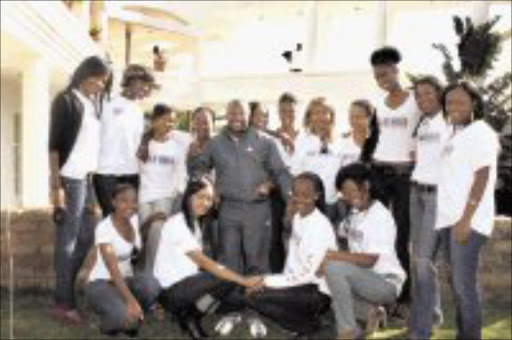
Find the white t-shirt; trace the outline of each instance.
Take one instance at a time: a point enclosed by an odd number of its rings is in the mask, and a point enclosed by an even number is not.
[[[406,274],[400,264],[395,250],[396,226],[394,219],[391,213],[380,201],[376,200],[371,205],[368,210],[349,215],[345,220],[340,223],[338,230],[339,236],[348,238],[348,245],[350,252],[367,253],[378,254],[378,259],[371,269],[376,273],[384,276],[387,281],[395,285],[398,296],[406,278]]]
[[[477,120],[466,127],[457,131],[452,136],[447,138],[442,150],[440,177],[438,188],[438,197],[436,229],[453,226],[462,216],[469,197],[470,191],[474,181],[476,171],[485,167],[490,167],[489,179],[482,198],[471,220],[471,228],[488,237],[492,232],[495,209],[494,191],[496,183],[497,171],[497,160],[500,147],[497,134],[485,121]]]
[[[85,179],[88,173],[96,172],[98,165],[98,157],[100,145],[100,122],[96,115],[94,106],[92,101],[86,97],[79,91],[74,89],[73,92],[79,99],[83,105],[83,115],[81,125],[74,145],[68,158],[60,171],[62,176],[75,179]]]
[[[128,175],[137,174],[139,169],[138,166],[137,152],[144,129],[144,120],[143,113],[135,101],[129,99],[120,95],[106,103],[101,116],[101,144],[99,158],[98,173],[108,175]]]
[[[151,202],[159,199],[173,197],[177,194],[184,191],[187,179],[186,156],[191,140],[190,136],[182,132],[172,131],[165,142],[161,142],[154,140],[150,140],[148,149],[149,157],[146,162],[140,162],[140,179],[139,202],[144,203]]]
[[[443,141],[446,136],[448,130],[448,126],[440,111],[432,117],[425,117],[420,126],[418,127],[416,139],[416,162],[412,177],[413,180],[423,184],[433,185],[437,185],[439,177],[441,157],[441,150]]]
[[[324,277],[319,278],[316,274],[328,250],[338,251],[335,234],[332,227],[328,219],[317,208],[311,213],[303,218],[297,213],[293,219],[292,233],[289,242],[289,249],[284,268],[283,273],[265,276],[265,282],[266,286],[274,288],[284,288],[314,283],[318,285],[320,291],[326,294],[330,294],[329,290]]]
[[[413,93],[409,91],[409,96],[403,104],[395,109],[389,108],[386,104],[386,96],[377,102],[376,107],[380,131],[379,140],[374,155],[375,160],[383,162],[411,162],[410,152],[415,150],[414,139],[412,136],[414,129],[419,121],[420,111],[415,100]]]
[[[322,144],[320,138],[312,134],[305,134],[297,138],[295,146],[295,151],[291,161],[291,174],[295,176],[306,171],[312,172],[316,174],[321,178],[324,185],[327,204],[334,204],[338,199],[338,194],[335,185],[336,176],[342,164],[342,160],[343,154],[341,140],[337,139],[328,144],[328,153],[324,154],[320,153]]]
[[[341,141],[341,145],[340,149],[342,154],[341,161],[341,166],[343,167],[354,162],[359,161],[362,149],[354,140],[352,133],[348,135],[342,137]]]
[[[201,236],[200,230],[196,227],[196,234],[194,235],[188,227],[183,213],[179,213],[170,217],[163,226],[161,231],[161,235],[155,259],[154,268],[154,276],[159,282],[162,288],[167,288],[184,279],[198,273],[199,269],[195,262],[190,259],[188,253],[195,251],[202,251]]]
[[[112,216],[111,214],[99,223],[95,230],[95,245],[107,244],[111,245],[118,262],[118,267],[123,277],[133,276],[133,269],[131,263],[131,256],[134,248],[141,249],[141,239],[139,231],[138,215],[134,215],[130,220],[131,225],[135,236],[133,243],[129,242],[121,236],[113,224]],[[97,250],[97,260],[89,275],[89,281],[93,281],[99,279],[110,280],[111,276],[98,246]]]

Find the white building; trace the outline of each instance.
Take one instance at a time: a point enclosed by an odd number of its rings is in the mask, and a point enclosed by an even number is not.
[[[452,15],[471,16],[478,23],[499,13],[502,17],[497,29],[511,32],[511,1],[346,1],[148,1],[140,2],[118,1],[73,1],[84,8],[72,12],[60,1],[1,1],[1,206],[40,207],[48,205],[48,144],[49,104],[56,92],[65,86],[72,71],[85,56],[103,53],[101,46],[107,50],[114,64],[117,80],[127,61],[152,65],[152,46],[159,45],[169,58],[166,71],[157,73],[163,88],[145,103],[148,108],[156,101],[162,100],[186,109],[205,103],[222,113],[225,103],[232,98],[263,101],[271,110],[270,125],[274,126],[278,120],[275,111],[277,98],[284,91],[293,91],[299,99],[300,111],[313,96],[325,96],[335,105],[340,130],[345,128],[348,103],[357,98],[372,99],[377,93],[368,61],[369,55],[374,48],[387,44],[398,46],[405,56],[401,68],[405,79],[405,72],[441,74],[441,55],[431,47],[432,43],[445,43],[452,48],[456,40],[452,27]],[[304,44],[303,73],[290,73],[281,53],[299,43]],[[510,38],[506,43],[496,71],[510,70]],[[93,42],[87,33],[91,22],[104,27],[100,44]],[[99,18],[88,14],[93,6],[101,11]]]

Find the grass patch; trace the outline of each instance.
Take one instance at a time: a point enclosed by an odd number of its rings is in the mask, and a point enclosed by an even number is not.
[[[20,339],[113,339],[100,334],[95,323],[87,327],[68,327],[56,322],[46,314],[46,309],[51,303],[51,293],[38,291],[20,291],[15,294],[14,313],[14,337]],[[512,339],[512,331],[511,301],[496,300],[489,300],[484,303],[483,318],[484,322],[483,333],[483,339]],[[186,334],[182,333],[177,324],[168,320],[162,322],[153,317],[149,317],[139,333],[139,339],[187,339]],[[445,309],[445,324],[434,333],[434,339],[455,339],[455,320],[452,301],[446,299],[444,303]],[[8,339],[10,322],[9,317],[9,297],[6,291],[2,289],[1,293],[0,316],[1,322],[0,339]],[[405,339],[405,328],[403,324],[395,324],[391,323],[388,328],[373,335],[371,339]],[[286,339],[292,336],[269,322],[269,330],[268,339]],[[239,339],[250,338],[247,327],[237,327],[228,339]],[[316,339],[334,338],[334,327],[331,321],[331,326],[315,335]],[[204,325],[209,333],[213,335],[213,326],[218,318],[213,314],[205,319]]]

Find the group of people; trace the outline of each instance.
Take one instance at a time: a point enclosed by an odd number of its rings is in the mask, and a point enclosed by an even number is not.
[[[191,132],[175,129],[176,109],[164,104],[155,104],[147,128],[138,101],[149,96],[156,85],[151,71],[142,65],[130,65],[124,70],[120,94],[111,95],[112,73],[109,64],[97,56],[87,58],[77,68],[68,87],[57,95],[51,107],[50,142],[51,194],[57,228],[55,250],[56,286],[51,315],[76,324],[83,322],[76,307],[75,283],[80,268],[86,270],[85,299],[100,319],[100,330],[107,334],[136,335],[146,313],[160,304],[192,338],[207,338],[200,319],[212,311],[221,316],[214,330],[225,337],[244,319],[253,337],[264,337],[267,329],[260,316],[264,316],[299,337],[306,337],[322,328],[322,315],[332,308],[339,340],[361,338],[371,330],[382,313],[408,313],[409,338],[416,339],[430,338],[433,327],[442,323],[441,297],[436,272],[436,254],[442,249],[451,268],[451,281],[457,317],[457,338],[476,339],[481,337],[481,311],[476,275],[480,250],[492,231],[498,140],[492,128],[483,121],[482,96],[466,81],[444,87],[433,75],[418,78],[408,90],[399,83],[400,52],[394,47],[384,47],[372,52],[370,59],[376,83],[386,94],[374,104],[364,98],[353,101],[349,108],[350,131],[342,135],[335,133],[336,110],[322,97],[312,99],[307,106],[301,130],[296,128],[296,97],[284,92],[277,102],[281,126],[275,131],[268,128],[268,110],[262,103],[233,100],[226,105],[226,125],[214,134],[215,113],[209,107],[199,107],[191,113]],[[98,201],[104,218],[96,225],[93,205]]]

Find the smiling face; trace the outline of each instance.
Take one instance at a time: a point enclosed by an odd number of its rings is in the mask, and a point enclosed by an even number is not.
[[[204,110],[199,110],[194,116],[192,122],[192,132],[196,134],[199,139],[209,139],[213,126],[210,116],[208,112]]]
[[[137,195],[135,189],[132,188],[125,190],[118,194],[116,196],[113,200],[113,205],[115,213],[117,216],[122,218],[127,219],[131,218],[137,211]]]
[[[310,213],[315,209],[315,203],[317,198],[317,194],[315,190],[313,182],[309,180],[302,178],[297,178],[293,183],[292,190],[292,194],[291,198],[299,214],[304,217]]]
[[[197,218],[201,217],[208,213],[213,204],[214,196],[213,188],[211,185],[207,185],[207,186],[200,190],[190,197],[190,206],[192,214]]]
[[[99,76],[92,76],[88,77],[81,83],[80,88],[81,91],[85,96],[90,97],[100,93],[104,90],[107,83],[109,79],[109,73]]]
[[[416,86],[414,91],[415,97],[419,107],[423,114],[427,114],[428,115],[433,114],[439,112],[441,108],[441,104],[439,98],[439,96],[435,88],[431,85],[427,83],[421,83]]]
[[[352,130],[358,132],[367,132],[369,125],[369,114],[366,109],[359,105],[352,104],[350,108],[349,116],[349,120]]]
[[[446,106],[445,108],[449,117],[450,122],[453,124],[466,124],[470,122],[474,108],[473,106],[473,102],[469,94],[462,88],[456,87],[449,92],[446,96]]]
[[[251,126],[258,130],[264,130],[267,128],[268,124],[268,113],[260,106],[258,106],[253,112],[252,116],[251,117]]]
[[[311,107],[309,117],[309,125],[311,130],[315,133],[319,134],[324,133],[330,130],[332,123],[332,116],[328,106],[318,103]]]
[[[242,105],[236,102],[233,102],[228,105],[226,113],[227,125],[229,130],[233,132],[238,133],[245,131],[247,127],[247,120],[245,111]]]
[[[174,127],[174,115],[172,112],[168,112],[156,118],[154,118],[152,122],[152,128],[155,135],[160,136],[164,136],[170,132]]]
[[[279,116],[282,128],[283,127],[294,127],[295,119],[295,104],[291,102],[283,102],[279,104]]]
[[[358,185],[354,180],[350,179],[346,179],[343,183],[341,188],[342,200],[349,206],[356,209],[360,210],[364,210],[369,204],[369,192],[367,184]]]
[[[398,70],[396,66],[392,64],[382,64],[380,65],[374,65],[373,70],[374,78],[380,88],[387,92],[389,92],[394,89],[397,85],[398,81]]]

